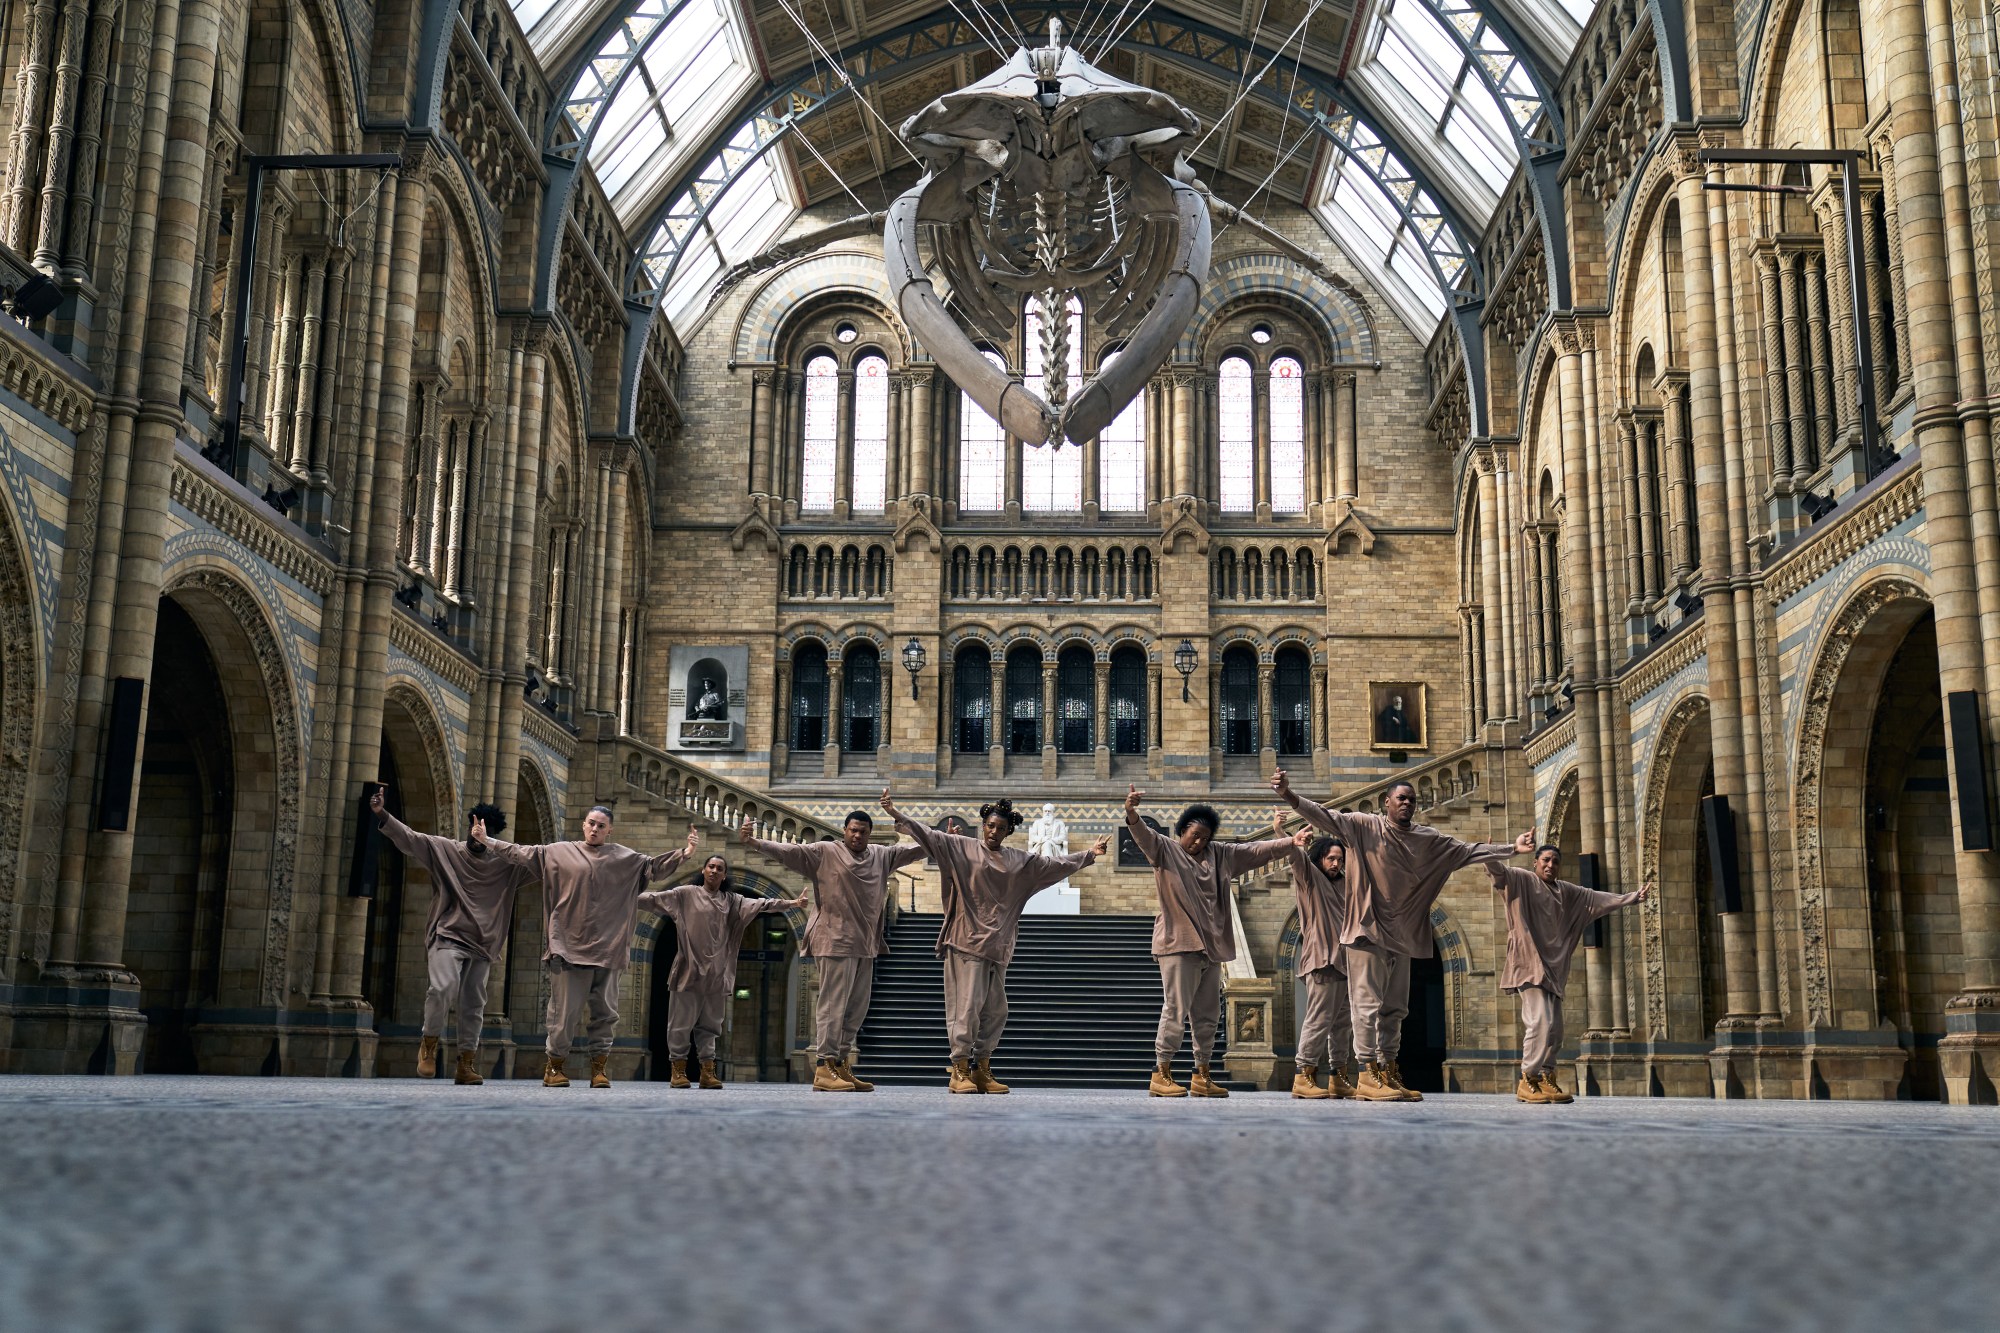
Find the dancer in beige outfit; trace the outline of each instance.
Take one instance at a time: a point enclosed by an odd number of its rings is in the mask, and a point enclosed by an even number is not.
[[[739,831],[740,842],[807,878],[811,884],[811,907],[801,944],[801,955],[815,960],[819,980],[813,1052],[817,1061],[812,1086],[815,1091],[868,1092],[875,1086],[853,1073],[853,1049],[871,998],[875,958],[889,953],[884,916],[894,870],[926,856],[924,848],[911,844],[887,846],[871,843],[873,817],[858,808],[845,815],[840,841],[786,843],[755,838],[751,821],[745,820]]]
[[[1364,1065],[1356,1088],[1358,1098],[1373,1101],[1421,1101],[1420,1093],[1403,1085],[1398,1064],[1402,1020],[1407,1013],[1411,957],[1431,957],[1435,946],[1428,914],[1450,875],[1458,870],[1533,852],[1535,845],[1532,829],[1519,835],[1513,844],[1469,843],[1413,821],[1416,789],[1408,782],[1393,783],[1384,797],[1381,815],[1331,811],[1293,792],[1284,769],[1275,770],[1271,788],[1310,824],[1343,838],[1348,845],[1348,899],[1339,941],[1345,950],[1356,1054]]]
[[[1352,1098],[1355,1090],[1344,1078],[1353,1046],[1345,955],[1338,938],[1346,907],[1345,842],[1334,834],[1314,837],[1309,829],[1294,834],[1288,858],[1292,868],[1301,936],[1294,969],[1307,994],[1299,1024],[1292,1097],[1304,1099]],[[1323,1057],[1329,1077],[1322,1090],[1315,1077]],[[1274,830],[1283,834],[1284,811],[1274,817]]]
[[[549,986],[544,1086],[567,1088],[566,1061],[576,1020],[587,1011],[586,1039],[591,1056],[591,1088],[609,1088],[608,1061],[618,1019],[617,984],[629,957],[639,897],[649,881],[663,880],[693,853],[700,833],[691,827],[684,848],[652,857],[609,840],[614,818],[608,806],[593,806],[583,819],[583,839],[531,846],[488,843],[505,860],[533,871],[544,887],[545,942],[543,960]],[[486,843],[483,823],[474,820],[472,840]]]
[[[1531,871],[1488,863],[1495,890],[1504,896],[1508,930],[1505,961],[1500,976],[1501,990],[1519,995],[1523,1050],[1517,1100],[1534,1103],[1567,1103],[1575,1099],[1558,1084],[1553,1066],[1563,1038],[1562,1004],[1567,975],[1582,934],[1591,922],[1623,906],[1643,901],[1650,894],[1650,885],[1628,894],[1609,894],[1559,879],[1560,850],[1552,844],[1539,848]]]
[[[913,838],[939,866],[944,912],[936,952],[943,960],[947,1026],[951,1061],[947,1089],[953,1093],[1005,1094],[1010,1089],[991,1075],[991,1060],[1005,1026],[1008,1011],[1005,984],[1024,908],[1033,895],[1083,869],[1109,848],[1106,836],[1084,851],[1054,858],[1003,845],[1024,820],[1007,798],[980,807],[981,836],[977,838],[930,829],[900,814],[886,788],[879,802],[901,832]]]
[[[1154,868],[1159,907],[1151,948],[1161,971],[1164,1007],[1156,1034],[1156,1066],[1149,1081],[1150,1096],[1228,1097],[1228,1091],[1210,1078],[1210,1055],[1219,1017],[1222,967],[1237,956],[1229,886],[1234,878],[1284,855],[1294,845],[1289,837],[1243,844],[1213,842],[1221,821],[1215,809],[1202,803],[1189,806],[1177,819],[1174,838],[1160,837],[1137,813],[1144,794],[1133,785],[1125,801],[1126,825],[1139,851]],[[1180,1086],[1172,1079],[1171,1062],[1191,1028],[1195,1070],[1190,1086]]]

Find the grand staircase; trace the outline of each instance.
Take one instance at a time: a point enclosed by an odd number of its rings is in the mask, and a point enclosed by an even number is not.
[[[1008,973],[1009,1019],[993,1064],[996,1077],[1022,1087],[1143,1087],[1153,1064],[1153,1044],[1161,1003],[1158,967],[1150,953],[1152,917],[1099,915],[1069,916],[1028,915],[1022,919],[1019,943]],[[942,962],[933,954],[942,919],[938,914],[903,913],[890,931],[891,954],[877,962],[872,1002],[858,1041],[857,1072],[886,1084],[942,1084],[949,1059],[944,1013]],[[1224,1033],[1219,1022],[1213,1057],[1214,1073],[1221,1080]],[[1173,1066],[1183,1083],[1192,1069],[1192,1057],[1184,1047]]]

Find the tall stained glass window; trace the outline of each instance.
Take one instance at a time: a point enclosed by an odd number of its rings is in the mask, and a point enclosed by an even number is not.
[[[959,650],[955,665],[954,693],[956,702],[957,724],[955,749],[960,753],[982,753],[988,748],[989,725],[992,710],[990,653],[984,646],[976,643],[966,645]]]
[[[1269,392],[1272,506],[1272,513],[1304,513],[1306,508],[1304,424],[1303,368],[1295,358],[1284,356],[1273,360],[1269,373]]]
[[[1145,392],[1134,397],[1099,437],[1100,477],[1100,506],[1103,512],[1133,513],[1144,511],[1146,506],[1146,473]],[[1120,353],[1114,352],[1105,358],[1104,364],[1107,368]]]
[[[959,469],[960,511],[998,511],[1003,507],[1005,488],[1006,435],[1004,429],[968,394],[961,391]],[[984,356],[996,367],[1004,369],[1004,363],[998,354],[988,350]]]
[[[1082,508],[1082,448],[1066,442],[1049,445],[1026,441],[1023,452],[1022,507],[1027,512],[1080,512]],[[1042,315],[1038,302],[1030,299],[1024,323],[1024,385],[1031,391],[1045,397],[1045,368],[1042,362]],[[1080,301],[1073,296],[1068,303],[1069,334],[1068,338],[1067,385],[1072,396],[1082,389],[1082,314]]]
[[[853,488],[852,507],[857,512],[882,512],[886,502],[889,386],[889,365],[883,357],[871,354],[863,357],[856,363],[854,389],[854,432],[852,484]]]
[[[838,396],[836,363],[831,355],[818,355],[808,361],[805,372],[802,456],[801,509],[808,511],[829,511],[833,509],[838,442],[837,411]]]
[[[1113,737],[1112,752],[1123,755],[1138,755],[1146,752],[1146,664],[1143,650],[1126,643],[1111,654],[1109,681],[1109,711]]]
[[[1219,368],[1218,409],[1218,455],[1220,478],[1220,506],[1224,512],[1254,512],[1254,439],[1252,385],[1252,369],[1247,359],[1232,356],[1223,360]]]

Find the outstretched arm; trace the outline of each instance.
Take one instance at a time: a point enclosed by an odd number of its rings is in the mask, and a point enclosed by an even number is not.
[[[685,845],[680,848],[648,858],[645,877],[650,880],[664,879],[691,857],[700,841],[699,829],[691,827]]]
[[[918,853],[898,862],[903,865],[922,857],[935,858],[951,835],[927,827],[908,818],[895,804],[889,790],[885,788],[879,802],[882,809],[889,815],[897,830],[913,839],[916,845],[911,851]]]
[[[387,786],[379,786],[370,798],[369,807],[375,818],[377,831],[407,859],[427,870],[434,870],[438,849],[432,836],[419,833],[405,825],[386,809],[384,798]],[[488,842],[488,847],[498,847],[493,843]]]
[[[1349,831],[1347,824],[1353,817],[1346,812],[1332,811],[1304,797],[1291,787],[1287,771],[1279,767],[1274,773],[1270,785],[1275,794],[1310,824],[1326,832],[1344,834]]]
[[[1138,849],[1149,863],[1159,865],[1162,838],[1137,812],[1145,794],[1133,785],[1128,785],[1128,794],[1124,803],[1126,825]]]

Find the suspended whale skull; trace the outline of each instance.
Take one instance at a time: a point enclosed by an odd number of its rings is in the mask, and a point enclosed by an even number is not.
[[[1063,44],[1060,21],[1051,21],[1049,47],[1017,51],[1010,62],[984,79],[934,101],[906,121],[899,132],[927,173],[888,210],[884,240],[888,284],[906,326],[952,380],[1009,431],[1030,444],[1082,443],[1108,426],[1170,354],[1196,307],[1210,265],[1211,227],[1206,204],[1183,157],[1198,125],[1195,116],[1166,95],[1110,77]],[[918,252],[919,230],[930,225],[933,257],[972,332],[1002,344],[1013,336],[1023,294],[1038,295],[1046,398],[1017,383],[983,354],[940,299]],[[1074,294],[1107,337],[1126,340],[1118,356],[1069,394],[1068,302]]]

